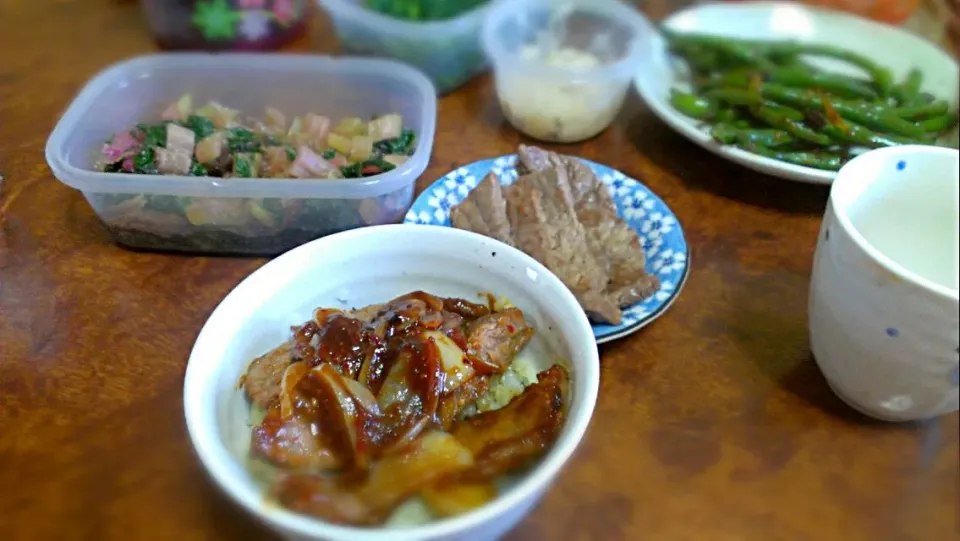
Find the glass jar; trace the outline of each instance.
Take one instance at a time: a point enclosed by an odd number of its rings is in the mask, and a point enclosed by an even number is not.
[[[245,50],[249,51],[277,49],[292,41],[304,33],[312,5],[308,0],[140,0],[144,15],[158,45],[165,49],[223,50]]]

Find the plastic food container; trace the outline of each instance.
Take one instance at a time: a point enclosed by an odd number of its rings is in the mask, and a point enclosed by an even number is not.
[[[365,8],[362,0],[317,0],[320,6],[328,13],[334,24],[343,50],[350,54],[394,58],[421,69],[432,79],[440,94],[448,93],[486,70],[487,63],[481,48],[479,35],[482,21],[487,9],[485,5],[449,20],[425,22],[407,21],[387,16]]]
[[[313,9],[312,0],[139,0],[147,22],[159,47],[167,49],[231,50],[267,50],[276,49],[294,40],[305,32],[307,21]]]
[[[493,69],[498,98],[505,117],[518,130],[534,138],[548,142],[571,143],[591,138],[606,129],[620,110],[647,40],[641,38],[655,31],[647,19],[631,5],[615,0],[582,0],[578,2],[559,3],[554,0],[499,0],[491,5],[482,29],[482,43]],[[546,34],[553,36],[548,48],[544,48]],[[563,16],[559,15],[561,9],[567,9]]]
[[[130,248],[226,254],[274,255],[326,234],[369,225],[399,222],[413,200],[415,182],[429,162],[436,124],[435,89],[428,79],[415,69],[387,60],[295,55],[172,53],[135,58],[106,68],[85,86],[58,122],[46,145],[46,158],[57,179],[81,192],[117,242]],[[357,179],[316,180],[169,176],[97,172],[95,166],[102,144],[115,132],[133,127],[139,121],[159,118],[161,109],[188,91],[199,104],[212,99],[259,118],[268,104],[291,116],[312,112],[332,117],[369,116],[393,111],[403,115],[405,125],[416,132],[418,140],[415,152],[402,166],[381,175]],[[184,205],[199,201],[213,218],[200,225],[192,224],[184,211]],[[263,209],[272,218],[263,220]]]

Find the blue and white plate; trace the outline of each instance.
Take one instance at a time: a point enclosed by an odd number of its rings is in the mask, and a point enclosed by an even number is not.
[[[598,343],[604,343],[633,333],[660,316],[673,302],[679,294],[688,274],[689,253],[681,226],[672,212],[663,201],[642,184],[618,171],[582,158],[582,162],[590,166],[612,193],[620,216],[639,234],[646,255],[648,272],[655,272],[661,281],[661,289],[644,301],[624,309],[622,323],[618,326],[595,324],[593,330]],[[516,154],[479,161],[456,169],[434,183],[417,198],[406,215],[404,223],[434,225],[450,227],[450,209],[464,200],[469,193],[492,170],[506,186],[517,179]]]

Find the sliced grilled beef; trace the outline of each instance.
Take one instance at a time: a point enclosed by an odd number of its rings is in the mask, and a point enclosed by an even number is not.
[[[619,307],[603,294],[608,282],[608,276],[589,248],[587,234],[572,208],[568,204],[562,187],[558,182],[558,172],[552,168],[538,173],[521,177],[507,190],[508,214],[517,247],[537,259],[558,276],[575,294],[586,312],[603,321],[618,323],[622,317]]]
[[[454,227],[479,233],[513,246],[514,244],[506,211],[506,202],[503,196],[499,179],[492,173],[486,176],[463,202],[452,209],[450,213],[451,221]]]

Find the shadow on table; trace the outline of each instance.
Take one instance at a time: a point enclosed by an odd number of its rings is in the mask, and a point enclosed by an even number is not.
[[[676,176],[688,190],[710,192],[719,196],[766,208],[772,208],[786,213],[819,215],[823,213],[829,192],[829,187],[785,180],[755,172],[719,157],[698,146],[670,128],[642,106],[634,104],[632,108],[636,113],[625,127],[627,135],[637,150],[662,169]]]
[[[735,352],[738,363],[749,365],[737,368],[735,373],[742,382],[744,393],[768,401],[772,384],[774,394],[790,394],[810,406],[797,408],[796,415],[805,416],[804,410],[813,409],[846,423],[862,425],[891,426],[887,423],[873,420],[850,407],[835,394],[828,384],[810,350],[806,310],[808,289],[806,276],[795,272],[782,271],[763,274],[726,276],[725,284],[728,294],[724,303],[702,321],[697,330],[721,339]],[[758,382],[756,377],[743,377],[744,368],[766,381]]]
[[[896,426],[866,416],[846,404],[833,392],[819,368],[811,352],[805,359],[786,374],[780,378],[779,382],[782,387],[811,405],[832,416],[847,422],[864,425],[883,426]]]

